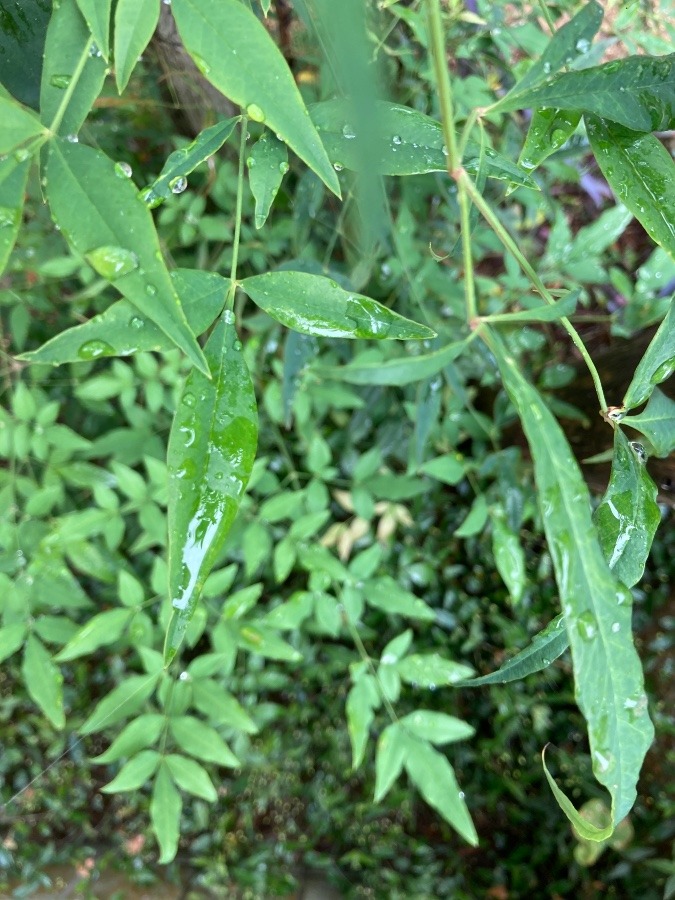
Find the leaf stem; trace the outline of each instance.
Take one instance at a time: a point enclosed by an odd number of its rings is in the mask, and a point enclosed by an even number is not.
[[[543,15],[552,34],[555,30],[553,19],[547,5],[546,0],[539,0],[539,5],[541,9]]]
[[[69,83],[65,91],[53,120],[49,128],[52,133],[56,134],[61,124],[66,111],[87,62],[90,57],[91,42],[87,42],[79,59],[74,69]]]
[[[232,310],[236,291],[237,266],[240,240],[243,198],[244,170],[248,120],[247,116],[242,115],[240,126],[241,130],[237,182],[237,188],[235,212],[235,227],[233,241],[233,249],[230,276],[230,286],[228,290],[225,309]]]

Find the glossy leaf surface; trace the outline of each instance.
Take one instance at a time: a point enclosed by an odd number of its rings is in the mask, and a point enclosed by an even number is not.
[[[160,10],[160,0],[118,0],[115,11],[114,46],[115,68],[115,77],[118,90],[120,94],[124,91],[140,56],[146,48],[158,23]]]
[[[77,3],[95,42],[104,59],[108,60],[109,52],[110,16],[111,16],[112,0],[77,0]]]
[[[655,387],[645,409],[640,414],[623,417],[622,423],[627,425],[643,434],[649,441],[656,455],[660,457],[667,457],[675,448],[675,402],[662,392],[659,388]]]
[[[661,518],[656,498],[658,492],[642,461],[633,449],[621,429],[617,428],[615,433],[612,469],[608,488],[594,515],[603,551],[610,567],[618,578],[628,587],[635,585],[643,575],[645,565],[655,533]],[[675,434],[675,418],[671,427],[671,434]]]
[[[523,376],[518,365],[495,335],[490,335],[490,346],[496,356],[505,387],[519,415],[533,455],[535,474],[544,527],[556,574],[574,665],[576,700],[588,724],[593,770],[598,781],[606,787],[612,798],[613,821],[616,825],[631,808],[636,796],[636,784],[644,757],[653,739],[653,727],[647,713],[642,668],[632,640],[631,595],[608,568],[592,520],[588,490],[566,439],[544,400]]]
[[[25,646],[22,667],[22,673],[28,694],[44,713],[55,728],[62,729],[65,725],[65,717],[63,707],[63,678],[58,668],[54,665],[48,652],[40,640],[32,634],[29,634]]]
[[[452,343],[438,350],[416,356],[411,355],[379,362],[349,363],[344,366],[320,366],[315,369],[322,376],[355,384],[385,385],[400,386],[423,380],[432,377],[440,372],[454,361],[467,346],[467,340]]]
[[[651,341],[643,357],[638,364],[630,384],[623,399],[623,404],[627,410],[641,405],[648,400],[655,386],[670,377],[675,370],[675,298],[672,299],[668,312]]]
[[[154,780],[150,811],[152,826],[158,841],[160,848],[159,864],[165,864],[172,861],[176,855],[180,833],[180,823],[182,808],[182,802],[181,797],[174,784],[167,766],[162,762]]]
[[[251,119],[264,123],[287,144],[322,180],[335,194],[340,195],[339,183],[322,143],[313,125],[289,67],[268,32],[252,11],[236,0],[174,0],[172,7],[179,31],[186,48],[202,73],[212,84],[244,110]]]
[[[672,209],[672,198],[675,194],[675,163],[664,145],[654,135],[641,133],[588,114],[585,118],[588,135],[594,154],[607,181],[618,198],[635,216],[642,224],[652,239],[661,246],[675,259],[675,220]],[[675,97],[675,84],[672,90]]]
[[[581,118],[581,111],[563,110],[552,108],[542,108],[534,110],[530,123],[523,148],[519,157],[518,164],[525,170],[529,172],[537,167],[547,158],[562,147],[576,130]]]
[[[0,130],[0,154],[8,154],[26,142],[44,132],[44,126],[33,112],[22,106],[12,98],[0,96],[0,119],[3,124]]]
[[[335,282],[325,277],[296,271],[278,271],[244,279],[241,283],[242,288],[258,306],[279,322],[301,333],[327,337],[389,339],[426,339],[436,336],[433,331],[398,314],[365,296],[344,290]]]
[[[22,354],[19,358],[30,362],[59,364],[87,359],[129,355],[141,351],[163,352],[171,350],[174,344],[163,331],[149,319],[140,316],[137,308],[126,299],[114,303],[105,311],[82,324],[63,331],[36,350]],[[192,333],[198,335],[206,331],[223,308],[230,281],[214,273],[189,269],[178,269],[169,274]]]
[[[164,262],[151,215],[128,178],[119,174],[112,160],[92,148],[55,139],[51,145],[46,171],[48,200],[53,218],[70,244],[83,256],[104,248],[118,248],[136,266],[120,277],[117,260],[112,260],[108,271],[99,259],[99,273],[107,277],[122,294],[138,308],[142,316],[152,319],[191,360],[201,371],[208,372],[204,356],[188,324]]]
[[[169,590],[173,612],[165,647],[165,660],[170,661],[178,650],[194,611],[205,580],[216,559],[236,514],[253,466],[257,442],[257,410],[254,390],[235,329],[233,315],[228,312],[222,318],[206,345],[205,355],[214,376],[211,381],[195,370],[189,375],[180,398],[170,435],[167,458],[169,469]]]
[[[283,178],[289,168],[286,145],[272,134],[267,129],[253,147],[247,161],[250,188],[255,200],[255,226],[258,230],[264,225]]]
[[[25,192],[30,164],[30,159],[16,165],[14,159],[0,161],[0,276],[4,271],[12,251],[21,224]],[[2,177],[4,168],[10,170],[6,177]]]

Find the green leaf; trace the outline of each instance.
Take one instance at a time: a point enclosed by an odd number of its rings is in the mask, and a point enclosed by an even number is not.
[[[160,676],[161,672],[150,675],[133,675],[127,678],[102,699],[96,706],[94,710],[79,729],[81,734],[89,734],[106,728],[131,715],[143,706],[145,702],[153,692]]]
[[[483,317],[485,321],[507,323],[505,324],[531,321],[548,322],[555,321],[573,314],[576,308],[581,291],[577,289],[570,292],[554,304],[545,304],[516,312],[492,315]]]
[[[302,375],[310,363],[318,354],[318,343],[314,337],[289,330],[286,334],[284,344],[284,358],[282,394],[285,427],[290,427],[292,420],[292,413],[293,403],[302,379]]]
[[[146,48],[158,24],[160,9],[160,0],[118,0],[115,12],[114,42],[115,76],[118,92],[122,94],[141,55]]]
[[[647,714],[642,669],[632,641],[631,594],[615,577],[605,561],[592,520],[588,490],[568,443],[544,400],[523,376],[518,364],[495,334],[490,334],[489,344],[497,359],[505,387],[519,415],[533,455],[535,476],[544,527],[556,574],[573,659],[576,700],[588,724],[594,774],[611,794],[613,820],[616,825],[631,808],[636,796],[636,784],[642,761],[653,739],[653,726]]]
[[[435,332],[392,311],[373,300],[360,294],[347,292],[335,282],[325,277],[296,271],[277,271],[244,279],[240,285],[257,305],[279,322],[302,333],[330,337],[388,339],[427,339],[435,336]]]
[[[280,630],[289,630],[298,628],[313,612],[314,594],[308,591],[296,591],[288,600],[268,612],[264,617],[263,622],[273,628]]]
[[[653,240],[663,247],[675,259],[675,219],[672,214],[671,198],[675,193],[675,163],[663,144],[653,135],[640,133],[597,117],[585,115],[588,136],[596,159],[611,188],[619,199],[639,220]],[[675,97],[675,87],[672,91]]]
[[[258,230],[264,225],[283,178],[289,168],[286,145],[266,130],[253,147],[247,161],[250,188],[255,200],[255,226]]]
[[[432,748],[426,741],[410,738],[410,745],[406,752],[405,767],[411,780],[427,803],[433,808],[472,846],[477,846],[478,838],[464,799],[464,794],[460,790],[452,767],[445,756]]]
[[[118,173],[112,160],[95,149],[55,139],[51,144],[46,171],[47,181],[47,196],[53,218],[68,241],[83,255],[108,247],[116,247],[137,265],[119,278],[114,265],[101,267],[98,272],[113,282],[115,287],[138,308],[142,316],[151,318],[191,360],[201,370],[208,374],[208,368],[202,352],[188,324],[163,260],[159,243],[150,212],[137,197],[135,189],[128,178]],[[91,358],[102,354],[98,346],[91,351]],[[80,358],[84,352],[80,347]]]
[[[22,668],[22,672],[27,692],[48,718],[55,728],[62,729],[65,725],[65,717],[63,709],[63,678],[58,668],[54,665],[48,652],[40,640],[30,633],[25,645]]]
[[[200,764],[193,760],[177,754],[170,754],[166,756],[165,761],[177,786],[186,792],[213,803],[217,798],[217,793],[210,778],[205,770]]]
[[[468,344],[467,339],[449,344],[443,348],[430,353],[369,363],[350,363],[344,366],[318,366],[313,370],[324,377],[345,381],[355,384],[390,385],[402,386],[432,377],[452,363],[462,352]]]
[[[545,755],[546,746],[542,752],[542,762],[546,778],[553,793],[557,800],[560,807],[565,813],[579,835],[584,839],[599,843],[608,839],[612,834],[615,827],[611,820],[607,828],[601,829],[592,824],[579,813],[564,793],[557,785],[546,766]]]
[[[31,161],[27,160],[17,164],[16,159],[10,158],[0,162],[0,276],[4,272],[17,237],[21,224],[27,180]]]
[[[194,705],[213,721],[219,724],[224,724],[248,734],[256,734],[258,729],[255,723],[234,696],[227,691],[218,683],[209,679],[194,679]]]
[[[473,669],[468,666],[450,661],[435,653],[415,654],[406,657],[396,664],[398,671],[402,679],[407,683],[421,687],[433,689],[437,687],[452,685],[465,680],[473,674]]]
[[[349,692],[346,704],[346,713],[348,730],[352,749],[352,769],[356,770],[363,760],[369,736],[370,727],[374,719],[374,710],[378,709],[381,703],[376,681],[371,675],[365,674],[358,679]]]
[[[614,451],[610,481],[606,492],[593,517],[598,531],[601,545],[609,566],[617,577],[628,587],[632,587],[641,579],[654,536],[661,519],[661,515],[656,499],[658,492],[643,463],[618,427],[615,432]]]
[[[106,63],[102,56],[91,55],[90,51],[92,40],[90,32],[75,0],[62,0],[58,5],[54,4],[53,11],[48,27],[44,51],[40,97],[40,116],[45,125],[51,126],[60,108],[72,77],[84,60],[83,68],[56,133],[60,135],[76,136],[100,93],[106,74]]]
[[[2,26],[0,30],[0,94],[6,96],[11,93],[15,98],[33,109],[38,109],[42,57],[47,29],[52,11],[52,4],[39,0],[23,0],[10,4],[2,3]]]
[[[392,665],[400,660],[407,652],[412,642],[413,634],[412,629],[408,629],[387,643],[382,652],[380,659],[381,664],[386,665]]]
[[[174,193],[181,193],[187,186],[187,176],[206,160],[219,150],[222,145],[227,141],[241,117],[237,116],[220,122],[200,132],[190,144],[171,153],[167,159],[157,179],[145,189],[140,192],[141,198],[151,208],[155,208]]]
[[[302,655],[289,644],[280,638],[274,630],[258,623],[240,628],[237,640],[238,646],[242,649],[273,659],[296,662],[302,659]]]
[[[385,728],[378,739],[376,755],[376,778],[374,796],[374,801],[379,802],[384,798],[401,773],[406,753],[405,735],[401,724],[397,722],[391,724]]]
[[[208,762],[212,762],[225,767],[238,768],[241,764],[215,729],[193,716],[180,716],[171,718],[169,724],[170,730],[177,744],[184,752]]]
[[[647,437],[657,457],[667,457],[675,447],[675,402],[671,399],[658,388],[654,387],[650,398],[643,412],[636,415],[625,416],[622,420],[622,424],[628,425]]]
[[[167,454],[169,473],[168,523],[169,529],[169,591],[174,612],[170,623],[165,646],[165,658],[168,663],[175,656],[193,614],[205,580],[216,560],[235,517],[249,478],[255,457],[258,429],[255,393],[234,325],[234,315],[227,311],[213,332],[205,348],[206,358],[213,374],[212,381],[194,369],[187,378],[172,426]]]
[[[110,45],[109,38],[112,0],[77,0],[78,6],[85,20],[93,38],[103,58],[108,61]]]
[[[526,584],[525,561],[524,551],[518,536],[507,524],[504,513],[494,510],[492,516],[492,546],[496,567],[509,591],[513,603],[519,603],[522,599]]]
[[[104,793],[113,793],[131,791],[138,791],[154,774],[162,757],[156,750],[143,750],[123,766],[115,778],[99,790]]]
[[[120,300],[110,305],[107,310],[84,323],[61,332],[36,350],[21,354],[18,358],[31,362],[59,364],[109,356],[123,356],[142,351],[167,352],[175,346],[165,333],[149,319],[139,316],[137,308],[127,300]],[[203,333],[213,322],[223,308],[230,281],[214,273],[189,269],[178,269],[170,273],[174,290],[178,296],[190,329],[196,335]]]
[[[488,507],[484,494],[476,497],[468,514],[459,527],[454,533],[455,537],[468,538],[480,533],[484,527],[488,517]]]
[[[4,124],[0,132],[0,154],[8,154],[29,140],[46,132],[45,127],[34,113],[24,107],[12,98],[0,96],[0,118]]]
[[[90,653],[99,647],[106,646],[118,640],[121,636],[134,613],[129,609],[113,609],[94,616],[72,637],[68,643],[55,657],[56,662],[65,662]]]
[[[150,808],[150,814],[152,826],[160,846],[159,864],[165,864],[171,862],[175,857],[177,851],[180,832],[180,823],[182,808],[182,801],[179,793],[173,783],[167,766],[164,762],[160,767],[155,778]]]
[[[434,172],[447,172],[448,161],[441,123],[413,109],[381,101],[377,106],[377,154],[370,148],[364,158],[378,160],[377,174],[399,176]],[[350,108],[346,100],[335,99],[310,106],[310,115],[319,132],[330,157],[336,166],[358,171],[363,166],[364,154],[359,137],[349,122]],[[538,190],[538,186],[526,172],[488,147],[483,158],[486,176],[508,181]],[[480,169],[481,147],[475,142],[469,140],[463,162],[465,170],[474,176]]]
[[[26,622],[16,622],[0,628],[0,663],[10,657],[23,645],[26,634],[28,630],[28,626]]]
[[[627,410],[641,405],[648,400],[655,386],[668,378],[675,370],[675,296],[665,317],[651,341],[643,357],[638,364],[630,384],[623,399],[623,405]]]
[[[545,669],[569,647],[569,641],[565,627],[564,617],[561,613],[544,629],[535,636],[527,647],[509,659],[495,672],[462,682],[457,686],[464,687],[476,687],[488,684],[502,684],[523,679],[529,675]]]
[[[313,125],[289,67],[266,29],[253,13],[237,0],[221,0],[216,4],[208,0],[174,0],[172,8],[181,37],[189,53],[204,76],[226,96],[243,108],[252,120],[264,123],[308,165],[336,195],[340,195],[339,182]]]
[[[576,130],[581,118],[581,112],[554,108],[543,108],[534,110],[523,147],[518,160],[518,165],[528,172],[534,170],[547,158],[562,147]]]
[[[90,760],[96,764],[106,764],[117,761],[121,758],[134,756],[139,751],[153,745],[159,738],[164,728],[166,721],[164,716],[156,713],[140,715],[124,728],[106,751]]]
[[[435,621],[435,611],[422,600],[403,588],[390,576],[383,576],[369,581],[365,593],[366,600],[368,604],[389,614],[396,614],[423,621]]]
[[[458,718],[440,712],[425,710],[418,710],[407,715],[400,719],[399,724],[411,734],[420,739],[439,746],[449,743],[468,739],[475,733],[475,729],[469,724]]]
[[[644,132],[670,129],[675,118],[675,53],[661,57],[635,56],[586,69],[559,74],[543,84],[523,90],[518,88],[490,108],[490,112],[514,110],[529,107],[557,108],[591,113],[633,129]]]
[[[462,480],[466,472],[466,467],[463,461],[457,458],[457,454],[448,454],[429,461],[419,467],[418,472],[429,476],[443,483],[454,486]]]

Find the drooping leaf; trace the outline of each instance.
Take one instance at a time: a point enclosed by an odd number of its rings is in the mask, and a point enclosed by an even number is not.
[[[644,410],[636,415],[625,416],[622,420],[622,424],[628,425],[642,434],[648,439],[657,457],[667,457],[675,448],[675,402],[655,386]]]
[[[27,179],[30,166],[30,159],[16,165],[14,159],[0,160],[0,276],[4,272],[18,234],[21,223]],[[2,172],[5,167],[12,170],[3,178]]]
[[[675,370],[675,296],[665,317],[651,341],[643,357],[638,364],[630,384],[623,399],[623,405],[627,410],[641,405],[648,400],[655,386],[668,378]]]
[[[164,332],[150,320],[140,316],[136,307],[126,299],[114,303],[104,312],[83,323],[60,333],[36,350],[21,354],[18,358],[31,362],[57,364],[110,356],[122,356],[141,351],[161,352],[171,350],[174,344]],[[230,281],[214,273],[189,269],[178,269],[169,273],[192,334],[199,335],[209,327],[223,308]]]
[[[547,158],[562,147],[576,130],[581,118],[581,112],[577,111],[552,108],[543,108],[534,110],[523,147],[519,156],[518,163],[525,171],[530,172],[536,168]]]
[[[119,608],[100,613],[94,616],[82,627],[78,631],[55,657],[56,662],[65,662],[90,653],[100,647],[113,643],[120,638],[133,615],[133,610]]]
[[[663,144],[654,135],[641,133],[605,120],[591,115],[585,115],[587,131],[593,152],[606,179],[618,198],[635,216],[642,224],[652,239],[660,245],[675,259],[675,219],[672,212],[672,198],[675,193],[675,163]],[[675,98],[675,83],[670,90]]]
[[[266,130],[253,147],[247,161],[250,188],[255,200],[255,226],[258,230],[264,225],[283,178],[289,167],[287,159],[286,145],[275,137],[272,133]]]
[[[131,715],[143,706],[145,702],[153,692],[161,673],[157,673],[150,675],[133,675],[128,677],[101,700],[87,719],[79,729],[81,734],[89,734],[103,729]]]
[[[139,58],[147,46],[158,24],[160,11],[160,0],[118,0],[115,11],[114,43],[115,75],[118,92],[122,93],[126,87]]]
[[[51,126],[63,101],[65,93],[78,69],[82,64],[82,69],[57,132],[60,135],[76,136],[101,90],[106,75],[106,63],[103,57],[91,54],[92,36],[75,0],[61,0],[60,4],[54,6],[47,32],[40,92],[40,116],[45,126]]]
[[[0,154],[9,154],[31,139],[45,132],[45,127],[34,113],[20,104],[12,98],[0,96],[0,118],[4,124],[0,130]]]
[[[469,739],[476,731],[471,725],[456,717],[441,712],[428,710],[418,710],[403,717],[399,720],[399,725],[417,738],[439,746],[449,743]]]
[[[490,108],[491,112],[537,107],[575,110],[593,114],[642,132],[670,129],[675,118],[675,53],[663,57],[635,56],[582,70],[558,74],[544,83],[522,90],[516,89]]]
[[[368,297],[346,291],[335,282],[325,277],[296,271],[277,271],[244,279],[241,283],[243,289],[259,307],[281,323],[302,333],[328,337],[390,339],[426,339],[436,336],[433,331],[394,312]]]
[[[173,611],[165,646],[165,660],[170,661],[178,650],[194,611],[205,580],[215,562],[236,514],[253,466],[257,442],[257,411],[254,389],[235,328],[233,315],[227,311],[206,344],[205,354],[213,374],[211,381],[194,369],[186,381],[172,426],[167,455],[169,470],[169,590]]]
[[[496,335],[490,334],[489,344],[497,360],[505,387],[519,415],[533,455],[535,476],[544,527],[556,574],[574,665],[576,700],[588,724],[594,775],[612,796],[613,823],[618,823],[630,809],[636,797],[636,784],[643,758],[653,739],[653,727],[647,713],[642,669],[632,641],[631,594],[614,576],[604,558],[596,530],[592,522],[588,490],[567,441],[544,400],[525,378],[517,364]]]
[[[30,633],[25,645],[22,667],[22,672],[27,692],[44,713],[55,728],[62,729],[65,725],[65,717],[63,707],[63,678],[58,668],[54,665],[48,652],[40,640]]]
[[[160,847],[159,865],[171,862],[176,855],[180,833],[180,821],[182,809],[182,801],[179,793],[174,784],[166,764],[162,763],[159,768],[154,782],[150,810],[151,823]]]
[[[142,787],[154,774],[162,758],[159,752],[152,750],[142,750],[125,764],[113,780],[100,789],[103,793],[110,793],[135,791]]]
[[[225,767],[236,768],[242,765],[215,729],[193,716],[177,716],[171,718],[169,727],[176,742],[183,751],[207,762],[212,762]]]
[[[485,496],[482,494],[476,497],[468,514],[460,526],[454,533],[455,537],[467,538],[475,535],[481,532],[487,520],[489,510]]]
[[[218,151],[231,135],[241,117],[237,116],[220,122],[203,130],[190,144],[171,153],[167,159],[157,179],[141,192],[141,198],[151,208],[155,208],[174,193],[181,193],[187,185],[187,177],[202,163]]]
[[[569,641],[565,627],[564,616],[560,614],[535,636],[527,647],[509,659],[496,671],[484,676],[470,679],[460,683],[458,687],[476,687],[488,684],[502,684],[523,679],[531,674],[544,670],[568,648]]]
[[[376,779],[374,795],[374,801],[378,802],[384,798],[402,771],[406,752],[405,734],[400,723],[396,722],[389,725],[385,728],[378,739],[376,757]]]
[[[407,683],[433,689],[437,687],[452,685],[469,678],[474,673],[471,667],[445,659],[436,653],[426,653],[424,654],[415,654],[405,657],[397,663],[397,669],[402,679]]]
[[[110,45],[109,41],[112,0],[76,0],[80,10],[85,20],[98,49],[104,59],[108,61]]]
[[[370,727],[374,719],[374,710],[379,708],[381,701],[375,680],[372,675],[364,674],[358,679],[349,692],[346,705],[346,713],[348,729],[352,750],[352,769],[356,770],[363,760],[369,736]]]
[[[243,108],[251,119],[264,123],[306,163],[336,195],[340,195],[339,182],[305,106],[289,67],[268,32],[252,11],[236,0],[221,0],[216,4],[208,0],[174,0],[172,8],[181,37],[189,53],[204,76],[225,95]]]
[[[600,542],[609,566],[617,577],[628,587],[635,585],[643,575],[645,565],[655,533],[661,518],[656,498],[658,492],[643,463],[628,441],[621,429],[617,428],[615,433],[612,469],[608,488],[594,515],[594,520],[599,532]],[[671,431],[675,430],[675,419]]]
[[[94,254],[99,274],[110,280],[119,291],[138,308],[142,316],[152,319],[191,360],[202,372],[209,373],[204,356],[188,324],[163,259],[151,215],[144,203],[138,199],[134,186],[125,175],[118,172],[113,161],[100,152],[89,147],[55,139],[51,144],[46,171],[48,200],[53,218],[70,244],[84,256]],[[102,355],[97,346],[91,356]],[[126,272],[120,276],[120,260]],[[116,247],[117,255],[109,252]]]
[[[157,713],[150,713],[138,717],[128,724],[115,739],[105,752],[93,758],[92,762],[99,764],[106,764],[117,761],[121,758],[134,756],[141,750],[153,745],[159,738],[166,724],[166,717]]]
[[[370,363],[350,363],[344,366],[322,366],[315,369],[322,376],[355,384],[388,385],[396,385],[401,386],[432,377],[440,372],[449,365],[460,355],[467,345],[467,339],[450,344],[438,350],[417,356],[410,356]]]
[[[544,747],[542,754],[542,761],[544,772],[550,787],[561,808],[565,813],[579,835],[587,840],[597,843],[603,842],[613,834],[615,825],[611,820],[605,828],[599,828],[591,823],[581,815],[557,784],[551,775],[546,764]]]

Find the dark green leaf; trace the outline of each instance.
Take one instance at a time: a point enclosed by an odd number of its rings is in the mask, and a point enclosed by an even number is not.
[[[405,318],[363,295],[347,292],[335,282],[325,277],[296,271],[278,271],[244,279],[241,283],[243,289],[259,307],[281,323],[302,333],[330,337],[388,339],[426,339],[436,336],[431,329]]]
[[[78,5],[99,51],[104,59],[108,61],[110,45],[109,41],[112,0],[77,0]]]
[[[655,386],[668,378],[675,370],[675,298],[673,298],[668,311],[637,367],[630,385],[623,399],[624,408],[631,409],[641,405],[648,400]]]
[[[225,767],[236,768],[242,765],[215,729],[193,716],[179,716],[170,718],[170,730],[177,744],[183,751],[208,762],[212,762]]]
[[[1,90],[10,93],[18,100],[35,110],[39,108],[40,81],[44,48],[47,29],[52,10],[52,3],[45,0],[14,0],[13,4],[5,2],[1,5],[2,13],[2,27],[0,27],[0,76]]]
[[[92,713],[80,728],[80,734],[89,734],[103,729],[131,715],[140,709],[154,690],[160,675],[160,672],[152,675],[133,675],[127,678],[102,699],[97,705]]]
[[[148,316],[183,350],[197,367],[208,374],[208,368],[202,352],[188,324],[165,265],[151,215],[143,202],[137,198],[135,189],[128,178],[118,172],[112,160],[95,149],[55,139],[51,145],[47,167],[47,195],[53,217],[68,241],[83,255],[98,254],[97,262],[99,274],[113,282],[115,287],[138,308],[142,316]],[[80,348],[79,358],[93,358],[104,353],[98,344],[93,348]],[[117,259],[110,254],[108,261],[102,251],[118,249]],[[120,276],[120,258],[128,272]]]
[[[290,428],[292,418],[292,406],[303,372],[311,361],[318,354],[318,344],[313,336],[301,334],[290,329],[286,334],[284,345],[284,359],[282,393],[285,425]]]
[[[675,258],[675,219],[672,213],[672,198],[675,193],[675,163],[663,144],[653,135],[641,133],[587,114],[585,120],[591,146],[602,171],[615,194],[644,226],[650,237]],[[672,90],[675,97],[675,85]]]
[[[20,228],[24,203],[24,198],[28,174],[30,166],[30,159],[16,165],[16,159],[9,159],[0,161],[0,276],[4,272]],[[3,173],[5,169],[10,170],[4,178]]]
[[[565,813],[579,835],[587,840],[597,843],[601,843],[611,836],[615,827],[611,820],[608,826],[603,829],[599,828],[591,823],[578,812],[561,789],[557,785],[545,764],[545,747],[542,753],[542,763],[548,783],[561,808]]]
[[[154,774],[162,757],[156,750],[143,750],[125,764],[113,780],[100,789],[103,793],[111,793],[131,791],[136,791],[144,785]]]
[[[133,610],[120,608],[107,611],[94,616],[79,630],[62,650],[55,657],[56,662],[65,662],[90,653],[97,648],[111,644],[120,638],[133,614]]]
[[[315,371],[324,377],[346,381],[353,384],[396,385],[401,386],[432,377],[452,363],[460,355],[467,345],[467,340],[452,343],[443,348],[430,353],[393,359],[370,363],[351,363],[344,366],[318,366]]]
[[[283,178],[289,167],[287,159],[286,145],[266,130],[253,147],[247,161],[250,188],[255,200],[255,226],[258,230],[264,225]]]
[[[519,156],[518,165],[528,172],[536,168],[547,158],[562,147],[576,130],[581,118],[581,112],[569,110],[550,108],[542,108],[534,111],[528,130],[523,148]]]
[[[638,431],[648,439],[657,457],[667,457],[675,448],[675,402],[671,399],[658,388],[654,387],[650,398],[643,412],[636,415],[625,416],[621,422]]]
[[[290,69],[268,32],[254,14],[237,0],[220,0],[215,4],[209,0],[174,0],[172,6],[178,29],[185,46],[202,73],[216,88],[244,109],[251,119],[264,123],[287,144],[324,182],[335,194],[340,195],[339,182],[309,116]]]
[[[150,809],[151,822],[160,847],[159,865],[171,862],[176,855],[180,833],[180,822],[182,807],[182,801],[179,793],[174,785],[167,766],[164,762],[160,767],[155,778]]]
[[[62,729],[65,725],[65,718],[63,708],[63,678],[58,668],[54,665],[48,652],[38,638],[31,634],[27,638],[25,647],[22,668],[22,672],[27,691],[29,695],[45,714],[55,728]]]
[[[167,455],[169,470],[169,591],[174,612],[169,627],[165,648],[165,658],[169,662],[178,650],[194,611],[205,580],[215,562],[236,514],[250,475],[255,456],[258,430],[255,394],[235,328],[233,314],[227,310],[205,347],[205,355],[213,374],[211,381],[194,369],[186,381],[172,426]]]
[[[153,34],[159,20],[160,0],[118,0],[115,11],[114,45],[115,77],[118,90],[120,94],[124,91],[135,66]]]
[[[507,524],[503,512],[500,516],[496,511],[492,517],[492,547],[497,569],[509,591],[513,603],[519,603],[522,599],[526,584],[525,563],[524,552],[518,536]]]
[[[412,654],[398,662],[397,669],[402,679],[408,683],[431,689],[455,684],[468,678],[473,674],[473,669],[463,664],[453,662],[442,657],[438,653]]]
[[[141,750],[153,745],[159,738],[166,723],[166,717],[157,713],[140,715],[125,727],[105,752],[92,759],[95,764],[106,764],[117,761],[121,758],[134,756]]]
[[[175,754],[168,754],[165,761],[177,786],[188,793],[213,803],[217,798],[217,794],[212,782],[204,768],[194,760]]]

